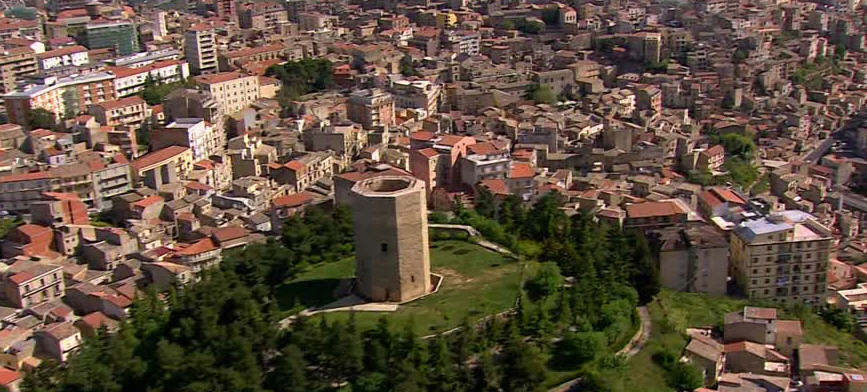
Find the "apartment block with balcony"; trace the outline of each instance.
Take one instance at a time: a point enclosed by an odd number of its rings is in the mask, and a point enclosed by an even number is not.
[[[107,101],[92,105],[88,109],[88,113],[94,116],[96,121],[105,126],[117,126],[122,125],[137,128],[142,124],[149,115],[149,109],[147,104],[141,97],[135,96],[123,98],[117,100]]]
[[[198,76],[195,80],[198,87],[212,96],[222,108],[223,113],[232,114],[237,112],[247,107],[260,98],[259,80],[257,76],[253,76],[234,72],[224,72],[215,74]]]
[[[38,108],[44,109],[55,114],[59,119],[61,116],[72,117],[85,111],[89,105],[117,99],[113,83],[115,75],[109,72],[95,72],[90,74],[64,78],[48,77],[43,79],[41,84],[29,86],[21,90],[10,93],[4,96],[9,122],[23,125],[27,125],[27,114],[32,110]]]
[[[62,266],[27,260],[19,260],[12,264],[3,274],[3,295],[10,304],[18,308],[27,308],[62,297],[65,291]]]
[[[0,93],[6,94],[15,90],[17,82],[21,80],[23,76],[38,72],[37,62],[35,57],[35,53],[31,48],[25,47],[17,47],[4,50],[0,54]]]
[[[366,129],[372,129],[379,126],[392,126],[394,123],[394,110],[395,104],[393,95],[382,90],[376,89],[362,90],[352,93],[347,101],[347,117],[351,120],[360,124]]]
[[[204,24],[197,24],[189,28],[184,35],[184,50],[187,62],[190,64],[191,71],[195,74],[199,74],[212,73],[217,71],[218,64],[217,53],[217,46],[214,29],[210,25]]]
[[[833,243],[833,238],[829,229],[821,224],[811,215],[802,211],[788,210],[740,223],[733,231],[730,244],[730,261],[733,277],[740,290],[751,299],[759,299],[791,304],[799,303],[817,306],[823,305],[827,290],[827,276]]]

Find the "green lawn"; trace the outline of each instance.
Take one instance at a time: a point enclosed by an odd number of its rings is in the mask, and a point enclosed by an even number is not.
[[[356,312],[355,319],[362,329],[373,326],[380,317],[387,315],[392,325],[401,326],[411,322],[418,333],[425,334],[444,331],[459,325],[466,319],[473,321],[511,308],[520,289],[521,271],[520,263],[470,243],[457,241],[442,241],[431,244],[431,267],[433,272],[444,276],[444,282],[437,293],[401,306],[396,312]],[[334,300],[332,294],[340,279],[354,276],[354,258],[348,258],[335,263],[315,266],[296,278],[277,288],[278,302],[281,308],[289,312],[295,312],[306,307],[324,305]],[[346,312],[336,312],[319,316],[331,319],[345,319],[350,315]]]

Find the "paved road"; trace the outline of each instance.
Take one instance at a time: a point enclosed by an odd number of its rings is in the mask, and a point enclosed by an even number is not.
[[[624,355],[627,359],[639,353],[646,344],[650,336],[652,325],[651,317],[646,306],[640,306],[638,310],[640,321],[639,329],[627,345],[616,353],[619,355]],[[549,390],[549,392],[567,392],[582,379],[576,378]]]

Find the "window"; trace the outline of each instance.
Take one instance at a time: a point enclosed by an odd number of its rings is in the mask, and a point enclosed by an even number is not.
[[[387,252],[388,250],[388,244],[386,243],[381,243],[380,248],[381,248],[381,252]]]

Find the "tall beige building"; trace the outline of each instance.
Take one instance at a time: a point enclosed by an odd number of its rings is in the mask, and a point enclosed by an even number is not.
[[[761,218],[742,222],[734,229],[730,242],[730,259],[733,277],[741,290],[751,299],[764,299],[788,304],[801,303],[818,306],[824,303],[827,285],[826,280],[832,249],[832,238],[830,230],[816,221],[812,215],[801,211],[791,210],[772,214]]]
[[[38,70],[37,63],[34,51],[28,47],[17,47],[4,50],[0,54],[0,93],[9,93],[15,90],[16,82],[26,75],[36,73]]]
[[[260,94],[258,77],[234,72],[223,72],[215,74],[198,76],[195,80],[198,87],[203,90],[209,92],[226,114],[233,114],[247,107],[260,98]]]
[[[425,188],[423,181],[409,176],[381,176],[360,181],[351,188],[351,202],[353,214],[357,267],[356,292],[369,300],[378,301],[404,302],[428,293],[431,287]]]
[[[218,67],[217,50],[217,45],[214,30],[210,25],[204,24],[197,24],[189,28],[186,32],[184,38],[184,49],[186,59],[193,73],[199,74],[216,72]]]

